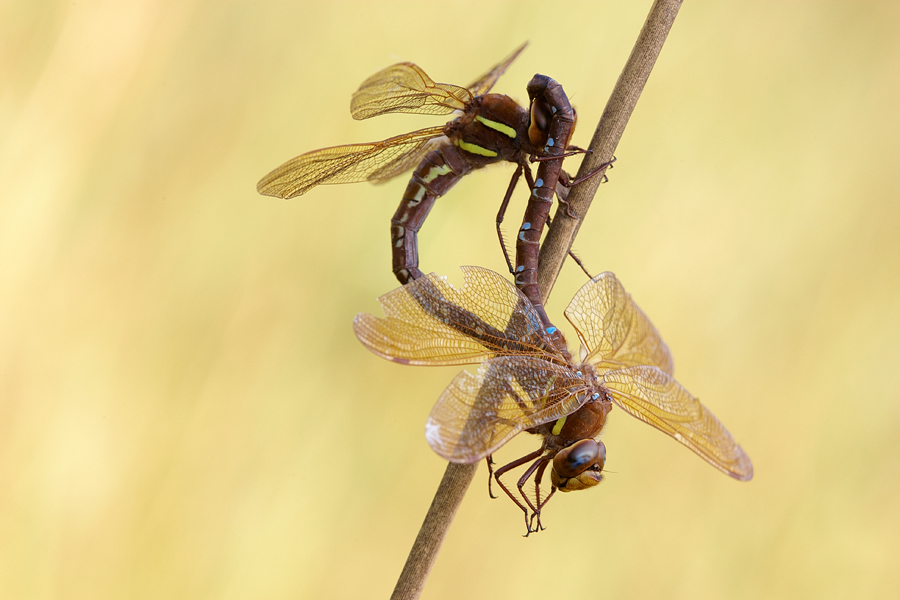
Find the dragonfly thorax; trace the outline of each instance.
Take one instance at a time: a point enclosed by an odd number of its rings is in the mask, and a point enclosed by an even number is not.
[[[465,152],[468,159],[477,167],[503,160],[521,164],[536,151],[528,139],[529,113],[511,98],[500,94],[487,94],[473,100],[466,108],[464,113],[446,125],[444,133],[451,142]]]
[[[557,422],[553,429],[553,439],[548,441],[548,447],[560,449],[567,447],[579,441],[598,436],[601,432],[606,423],[607,416],[612,407],[608,392],[601,384],[589,388],[586,392],[588,399],[579,409]]]

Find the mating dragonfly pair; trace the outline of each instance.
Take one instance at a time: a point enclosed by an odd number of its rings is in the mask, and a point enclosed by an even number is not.
[[[417,235],[434,202],[471,171],[504,160],[517,165],[497,216],[497,234],[510,271],[551,332],[556,331],[545,312],[536,280],[540,238],[556,193],[575,184],[562,170],[562,159],[583,150],[568,145],[577,116],[560,84],[545,75],[535,75],[526,87],[531,102],[527,110],[506,95],[487,93],[524,48],[525,44],[467,88],[433,81],[422,69],[411,63],[402,63],[386,68],[363,82],[351,99],[351,115],[358,120],[391,113],[438,114],[463,113],[445,125],[418,130],[378,142],[331,147],[303,154],[281,165],[263,178],[256,187],[261,194],[287,198],[302,195],[317,185],[387,180],[415,168],[400,205],[391,220],[392,270],[402,285],[423,275],[419,267]],[[531,192],[516,244],[516,267],[509,260],[500,227],[517,182],[524,173]],[[529,162],[538,162],[536,178],[532,177]]]
[[[554,492],[589,488],[601,481],[606,449],[597,439],[614,404],[670,435],[734,478],[749,480],[753,469],[747,456],[710,412],[672,379],[672,358],[655,329],[609,272],[592,279],[574,298],[565,314],[576,329],[582,344],[581,363],[574,363],[563,336],[547,317],[537,284],[539,242],[555,194],[564,202],[562,190],[574,184],[562,169],[562,159],[581,150],[568,145],[576,116],[561,86],[548,76],[535,75],[527,86],[530,102],[528,111],[507,96],[487,93],[522,50],[524,45],[468,88],[434,82],[416,64],[400,63],[371,76],[351,98],[351,115],[358,120],[389,113],[446,114],[459,110],[463,114],[443,126],[428,128],[372,143],[330,147],[298,156],[266,175],[258,184],[259,193],[286,198],[299,196],[317,185],[385,180],[415,168],[391,226],[393,272],[404,286],[380,298],[387,318],[358,315],[353,325],[360,340],[378,355],[405,364],[450,365],[482,363],[478,376],[460,372],[438,401],[426,426],[426,437],[433,450],[451,462],[470,463],[486,458],[491,469],[491,454],[521,430],[544,436],[541,448],[491,473],[504,492],[524,511],[528,533],[541,528],[540,512]],[[489,270],[465,266],[466,286],[457,290],[435,275],[425,275],[419,270],[417,234],[435,201],[470,171],[504,159],[517,165],[497,216],[497,233],[516,286]],[[523,173],[532,192],[516,242],[516,267],[511,264],[499,229],[510,198]],[[532,461],[517,483],[519,498],[500,479],[503,473]],[[540,485],[547,466],[551,465],[551,492],[542,498]],[[532,178],[529,162],[538,162],[536,178]],[[533,475],[534,491],[524,490]]]

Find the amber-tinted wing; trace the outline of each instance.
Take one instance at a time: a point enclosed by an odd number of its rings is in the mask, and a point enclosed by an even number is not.
[[[436,83],[419,67],[412,63],[406,62],[387,67],[367,79],[353,95],[351,101],[351,114],[353,118],[359,120],[390,113],[403,113],[437,115],[448,114],[456,110],[462,110],[474,98],[467,89],[451,84]]]
[[[499,78],[526,47],[529,42],[525,42],[508,57],[502,62],[497,65],[481,78],[467,87],[474,97],[488,93],[496,83]]]
[[[458,374],[438,400],[426,424],[426,439],[435,452],[449,461],[459,463],[472,463],[494,452],[516,434],[531,427],[556,420],[577,410],[587,398],[583,379],[574,378],[570,367],[535,358],[516,356],[502,356],[487,360],[481,365],[477,376],[465,371]]]
[[[383,183],[390,179],[414,168],[420,164],[428,152],[438,149],[442,144],[449,144],[449,140],[442,135],[428,140],[420,146],[411,151],[404,154],[380,168],[369,176],[368,180],[374,183]]]
[[[711,464],[734,478],[744,481],[750,480],[753,475],[752,463],[747,455],[717,418],[685,389],[669,375],[658,368],[646,366],[638,366],[608,372],[603,376],[604,382],[616,404],[630,414],[669,435],[692,450]]]
[[[390,113],[400,113],[441,115],[464,109],[474,97],[486,94],[527,45],[527,42],[482,77],[466,88],[450,84],[436,83],[417,65],[407,62],[397,64],[380,71],[363,82],[351,99],[351,114],[353,118],[359,120]]]
[[[433,127],[386,139],[379,142],[330,147],[300,155],[278,167],[260,180],[257,186],[258,193],[283,198],[290,198],[301,195],[318,185],[380,180],[398,173],[396,164],[409,168],[410,157],[420,157],[428,147],[431,140],[443,135],[443,127]]]
[[[444,278],[432,273],[390,292],[379,299],[386,317],[378,318],[362,312],[354,320],[354,330],[360,341],[376,354],[395,362],[420,365],[455,365],[476,363],[499,354],[509,355],[546,356],[551,360],[565,362],[546,337],[539,316],[525,296],[511,283],[498,274],[486,269],[461,266],[466,283],[458,290]]]
[[[621,284],[611,272],[605,272],[593,278],[579,290],[565,311],[565,315],[575,328],[584,347],[588,352],[586,361],[596,366],[601,373],[607,369],[643,365],[654,366],[671,375],[673,371],[673,361],[670,351],[651,322],[634,302]]]

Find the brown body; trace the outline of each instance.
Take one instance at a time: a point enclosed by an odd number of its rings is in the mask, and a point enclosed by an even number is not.
[[[393,271],[401,283],[406,283],[411,279],[418,279],[423,274],[418,267],[417,234],[437,198],[443,196],[459,179],[473,170],[501,161],[515,162],[527,169],[527,159],[538,151],[528,138],[529,113],[508,96],[497,94],[488,94],[476,98],[466,106],[464,114],[447,124],[444,129],[447,142],[428,153],[414,171],[399,207],[391,220],[392,261]],[[515,134],[515,138],[484,122],[504,125]]]
[[[531,301],[558,347],[565,348],[564,341],[556,337],[558,333],[551,323],[545,311],[537,281],[538,256],[543,228],[548,219],[562,166],[562,156],[565,152],[575,125],[576,114],[562,88],[554,79],[536,74],[527,87],[532,103],[531,113],[533,125],[529,132],[532,143],[539,147],[536,154],[542,157],[517,241],[515,279],[516,284]]]
[[[310,152],[288,161],[264,177],[257,186],[259,193],[285,198],[298,196],[319,184],[385,180],[415,168],[399,206],[391,221],[392,270],[402,284],[420,278],[417,235],[435,202],[468,172],[502,160],[518,165],[498,214],[498,227],[519,177],[524,174],[531,189],[529,202],[517,242],[515,280],[539,312],[545,328],[554,336],[556,330],[546,317],[536,280],[539,241],[548,216],[576,115],[560,85],[547,76],[535,75],[527,86],[530,108],[523,108],[506,95],[486,93],[523,49],[524,45],[468,88],[433,82],[418,66],[406,62],[387,68],[366,80],[352,97],[351,112],[354,118],[363,119],[388,113],[447,114],[459,110],[462,114],[442,127],[432,127],[372,143],[333,147]],[[532,179],[529,162],[539,161],[537,181]],[[553,338],[559,348],[565,348],[559,339]]]
[[[540,512],[556,491],[582,490],[600,483],[607,450],[599,439],[613,405],[667,434],[731,477],[748,481],[754,473],[749,458],[713,414],[674,379],[672,356],[656,329],[611,273],[601,273],[582,287],[564,312],[582,344],[582,360],[577,363],[551,339],[533,305],[521,291],[496,273],[476,267],[462,267],[466,285],[459,289],[432,273],[380,297],[385,319],[361,313],[353,322],[357,337],[376,354],[398,363],[418,365],[459,365],[481,363],[477,374],[461,371],[438,399],[425,426],[426,441],[437,454],[454,463],[471,463],[488,458],[522,430],[542,437],[540,448],[499,468],[492,477],[524,513],[528,533],[541,529]],[[517,495],[502,482],[501,475],[520,466],[526,469],[516,483]],[[549,467],[551,480],[550,495],[541,495],[542,476]]]

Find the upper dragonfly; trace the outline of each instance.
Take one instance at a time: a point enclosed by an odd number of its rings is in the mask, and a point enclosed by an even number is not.
[[[501,488],[524,511],[528,533],[541,528],[540,511],[557,489],[565,492],[592,487],[601,481],[607,450],[598,438],[614,405],[676,439],[718,469],[736,479],[747,481],[754,475],[751,460],[715,416],[673,378],[673,358],[657,330],[612,273],[602,273],[580,288],[564,313],[574,327],[581,343],[580,362],[575,361],[550,338],[528,298],[500,275],[479,267],[462,267],[466,284],[459,290],[433,273],[379,298],[386,317],[358,314],[353,323],[356,335],[372,352],[398,363],[420,365],[456,365],[482,363],[477,375],[464,371],[458,374],[436,403],[426,424],[426,440],[436,453],[454,463],[472,463],[489,456],[522,430],[543,437],[540,448],[498,469],[494,475]],[[501,474],[531,462],[517,484],[521,502],[500,479]],[[551,466],[551,494],[542,498],[540,483],[547,466]],[[526,493],[525,484],[534,475],[534,490]]]
[[[532,194],[517,241],[516,280],[545,319],[536,281],[537,247],[561,173],[562,158],[580,150],[568,146],[576,115],[560,85],[549,77],[535,74],[527,88],[531,103],[527,110],[506,95],[487,93],[527,44],[523,45],[467,88],[433,81],[420,67],[406,61],[387,68],[368,78],[352,96],[351,113],[356,120],[392,113],[441,115],[459,111],[461,115],[444,125],[422,129],[377,142],[330,147],[306,153],[286,162],[261,179],[256,189],[262,194],[284,198],[302,195],[317,185],[387,180],[415,168],[400,205],[391,220],[392,270],[401,284],[421,277],[416,236],[434,203],[468,172],[499,161],[510,161],[517,165],[497,218],[497,232],[517,181],[524,173]],[[539,161],[536,181],[532,177],[529,161]],[[568,177],[563,175],[562,185],[569,185]],[[514,271],[507,255],[507,266]]]

